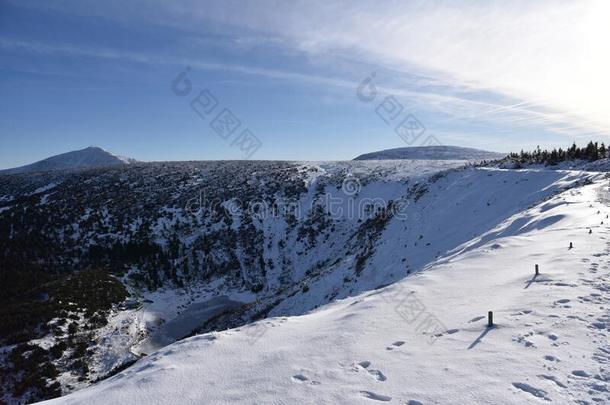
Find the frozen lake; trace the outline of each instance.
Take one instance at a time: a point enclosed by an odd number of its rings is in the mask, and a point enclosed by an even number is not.
[[[170,344],[190,334],[191,332],[216,315],[227,309],[233,309],[244,304],[241,302],[232,300],[225,296],[219,296],[206,301],[192,304],[183,312],[175,318],[165,323],[146,340],[142,345],[142,351],[145,353],[150,353]]]

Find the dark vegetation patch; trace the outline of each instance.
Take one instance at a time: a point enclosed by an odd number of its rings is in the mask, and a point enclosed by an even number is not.
[[[23,280],[19,281],[18,295],[14,293],[5,293],[0,302],[0,342],[5,345],[18,343],[41,337],[51,331],[50,321],[55,318],[59,318],[59,324],[67,322],[71,313],[84,312],[84,318],[96,326],[105,325],[107,312],[111,309],[113,304],[118,304],[127,298],[127,292],[123,284],[110,274],[102,270],[88,270],[59,276],[58,279],[50,281],[49,277],[29,278],[29,290]],[[68,330],[75,327],[69,325]],[[61,327],[55,323],[56,328]]]
[[[6,365],[0,369],[0,382],[3,388],[12,387],[10,394],[15,398],[21,398],[27,402],[31,402],[58,397],[62,394],[60,384],[54,380],[58,376],[58,372],[52,361],[52,356],[50,352],[36,345],[22,344],[15,347],[6,358]]]
[[[91,354],[89,348],[94,343],[92,330],[107,324],[107,315],[112,306],[125,300],[128,294],[123,284],[113,276],[104,270],[86,270],[66,275],[61,275],[54,281],[32,278],[29,291],[26,287],[26,283],[21,282],[20,296],[6,294],[0,304],[0,337],[4,345],[27,341],[44,336],[50,332],[54,335],[56,343],[46,350],[37,345],[29,343],[19,343],[8,352],[0,369],[0,381],[4,391],[8,390],[10,396],[29,402],[53,398],[61,395],[61,386],[55,379],[59,374],[55,364],[59,361],[81,381],[85,381],[89,372],[88,358]]]
[[[556,165],[561,162],[583,160],[590,161],[594,161],[608,157],[609,151],[603,142],[600,144],[591,141],[584,147],[578,147],[575,143],[570,147],[564,150],[563,148],[549,150],[545,149],[543,150],[539,147],[533,151],[522,151],[519,153],[511,153],[505,160],[511,161],[521,165],[524,164],[535,164]]]

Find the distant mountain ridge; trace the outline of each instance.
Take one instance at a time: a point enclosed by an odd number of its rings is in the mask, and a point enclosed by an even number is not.
[[[69,152],[53,156],[28,165],[10,169],[0,170],[0,174],[15,174],[41,172],[59,170],[77,169],[129,164],[137,162],[135,159],[117,156],[98,147],[93,146],[83,149]]]
[[[417,147],[406,147],[389,149],[363,154],[353,160],[400,160],[404,159],[419,160],[474,160],[474,161],[499,159],[504,157],[508,154],[493,152],[472,148],[453,146],[421,146]]]

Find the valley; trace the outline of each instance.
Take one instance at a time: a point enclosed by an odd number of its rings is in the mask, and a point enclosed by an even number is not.
[[[425,354],[447,358],[454,345],[483,346],[487,334],[504,334],[508,331],[481,329],[487,309],[495,309],[499,325],[531,314],[517,305],[523,292],[541,285],[553,290],[554,283],[522,280],[526,287],[515,288],[509,263],[523,263],[524,276],[530,274],[536,252],[517,249],[527,240],[566,232],[578,206],[597,203],[606,174],[583,167],[514,169],[456,161],[403,161],[333,162],[196,162],[138,163],[125,166],[35,175],[0,177],[3,192],[0,223],[5,251],[2,263],[29,277],[11,279],[11,273],[2,273],[13,290],[44,298],[35,311],[8,295],[2,317],[9,320],[17,313],[29,314],[3,333],[5,362],[15,356],[33,361],[33,351],[50,372],[42,375],[34,368],[29,378],[38,382],[35,389],[17,391],[22,378],[7,369],[2,376],[5,400],[32,400],[76,391],[93,404],[96,390],[80,389],[110,377],[94,386],[112,392],[114,385],[143,377],[140,368],[156,370],[158,362],[173,365],[166,370],[188,370],[200,363],[219,372],[235,362],[220,358],[234,356],[289,373],[287,380],[264,373],[282,391],[301,383],[293,399],[341,397],[350,403],[401,397],[400,379],[415,377],[393,360],[356,353],[381,344],[383,356],[408,351],[409,364]],[[125,290],[125,295],[113,297],[103,308],[84,301],[61,307],[65,299],[40,277],[72,277],[101,269]],[[375,377],[379,381],[391,380],[392,395],[368,385],[360,390],[343,379],[351,374]],[[523,323],[511,336],[509,342],[536,342],[538,334],[529,335]],[[229,367],[233,387],[258,383]],[[229,397],[213,396],[232,389],[225,385],[220,391],[202,392],[216,403],[230,403]],[[161,372],[150,386],[171,393]],[[133,401],[153,400],[139,397],[141,389],[127,390]],[[495,274],[487,285],[481,269],[487,266]],[[270,401],[261,387],[255,403]],[[515,377],[515,393],[526,386]],[[221,341],[223,356],[213,354]],[[430,382],[438,370],[428,368]],[[301,364],[306,356],[315,368]],[[335,383],[323,384],[324,374]],[[507,257],[524,255],[516,262]],[[556,283],[579,284],[561,279]]]

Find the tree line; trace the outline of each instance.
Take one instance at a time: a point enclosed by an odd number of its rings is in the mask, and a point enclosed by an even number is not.
[[[603,142],[601,143],[590,141],[586,147],[579,147],[574,143],[567,150],[562,148],[549,150],[546,149],[542,150],[539,146],[533,151],[529,152],[521,150],[521,153],[509,153],[509,159],[520,163],[535,164],[555,165],[561,162],[579,160],[594,161],[608,157],[609,151]]]

